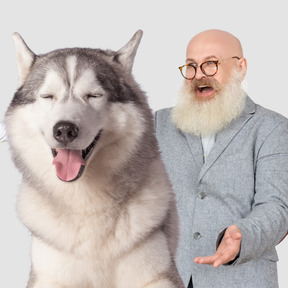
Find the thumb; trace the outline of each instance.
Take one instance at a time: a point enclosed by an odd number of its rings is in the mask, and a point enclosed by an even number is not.
[[[240,240],[242,239],[242,235],[241,231],[237,225],[232,225],[228,227],[224,236],[225,237],[229,238],[233,238],[235,240]]]

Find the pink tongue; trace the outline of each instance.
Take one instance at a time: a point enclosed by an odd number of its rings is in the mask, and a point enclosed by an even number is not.
[[[57,149],[57,154],[53,161],[53,163],[56,167],[57,174],[60,179],[64,181],[71,181],[75,179],[78,175],[81,167],[83,165],[85,165],[85,163],[81,156],[81,150],[58,149]]]

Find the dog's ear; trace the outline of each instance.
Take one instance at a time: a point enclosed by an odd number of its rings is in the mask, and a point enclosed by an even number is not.
[[[16,57],[18,67],[19,77],[19,81],[18,86],[21,87],[24,83],[26,79],[35,60],[36,56],[30,49],[26,44],[20,35],[16,32],[14,33],[13,34],[13,38],[15,47]]]
[[[121,49],[117,51],[118,59],[124,68],[125,72],[127,72],[131,73],[131,72],[133,65],[135,56],[143,34],[143,32],[142,30],[138,30],[126,45],[121,48]]]

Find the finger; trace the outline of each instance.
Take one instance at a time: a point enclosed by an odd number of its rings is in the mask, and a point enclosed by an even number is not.
[[[202,264],[213,265],[215,268],[227,263],[235,258],[233,255],[232,257],[230,253],[220,253],[218,252],[211,256],[201,257],[196,257],[194,260],[194,262],[198,264]]]
[[[232,234],[232,238],[235,240],[241,240],[242,239],[242,235],[241,232],[236,231]]]
[[[232,226],[228,227],[225,234],[227,234],[224,236],[231,237],[236,240],[240,240],[242,238],[242,234],[240,229],[235,225],[230,225]]]
[[[216,268],[220,266],[229,262],[230,260],[226,257],[222,256],[221,258],[221,256],[216,259],[215,260],[212,265],[213,265],[214,268]]]
[[[201,257],[196,257],[194,260],[195,263],[200,264],[204,264],[213,265],[215,261],[215,260],[219,257],[215,254],[211,256]]]

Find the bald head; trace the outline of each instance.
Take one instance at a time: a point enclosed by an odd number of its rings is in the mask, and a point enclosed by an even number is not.
[[[206,61],[215,60],[225,60],[227,61],[222,61],[217,72],[213,77],[216,80],[220,83],[225,83],[229,80],[233,70],[237,70],[241,76],[241,82],[244,78],[246,73],[247,67],[247,61],[243,56],[243,52],[241,44],[239,40],[235,36],[230,33],[220,30],[214,29],[204,31],[198,34],[191,39],[187,47],[186,54],[186,64],[193,63],[200,65],[202,63]],[[194,79],[200,79],[205,76],[202,71],[198,68]]]
[[[237,56],[242,59],[243,55],[243,52],[241,44],[239,40],[233,35],[225,31],[213,29],[214,30],[207,30],[200,33],[193,37],[190,41],[187,47],[187,58],[191,56],[191,52],[196,55],[204,55],[209,56],[216,53],[219,58],[223,59],[229,57]]]

